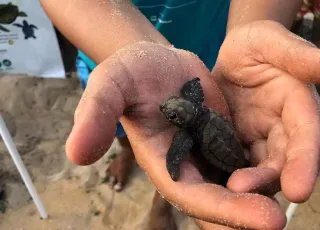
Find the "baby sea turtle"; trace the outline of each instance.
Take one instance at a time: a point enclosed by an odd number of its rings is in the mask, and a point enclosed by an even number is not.
[[[35,39],[36,39],[36,36],[34,34],[34,29],[38,29],[35,25],[31,24],[30,24],[25,20],[23,20],[23,24],[22,25],[17,23],[15,23],[12,25],[22,28],[22,30],[25,36],[25,39],[31,38],[31,37]]]
[[[0,4],[0,30],[4,31],[5,32],[10,32],[8,29],[1,25],[2,24],[9,24],[13,23],[16,19],[18,17],[27,17],[27,15],[25,12],[19,11],[19,10],[18,6],[15,5],[10,2],[6,4]]]
[[[181,92],[183,97],[171,96],[164,104],[160,105],[160,109],[168,121],[181,129],[175,135],[172,143],[168,151],[166,159],[166,167],[173,181],[178,181],[180,174],[180,164],[185,157],[192,152],[194,147],[200,147],[198,149],[205,159],[211,164],[225,172],[231,173],[237,169],[243,168],[249,166],[249,162],[245,157],[243,148],[232,126],[222,114],[204,106],[203,107],[204,96],[199,78],[194,78],[183,85]]]

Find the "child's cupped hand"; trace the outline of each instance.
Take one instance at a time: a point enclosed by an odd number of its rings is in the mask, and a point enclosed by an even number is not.
[[[179,95],[181,86],[187,81],[195,77],[199,77],[204,91],[206,105],[229,116],[227,105],[221,92],[209,71],[196,55],[191,53],[168,46],[145,42],[139,42],[123,48],[100,64],[92,73],[87,86],[75,114],[75,123],[66,145],[67,154],[70,160],[79,165],[86,165],[94,163],[108,150],[115,137],[116,121],[120,119],[131,143],[138,164],[147,174],[157,189],[167,200],[186,214],[196,219],[199,224],[207,223],[205,229],[212,229],[220,224],[236,227],[245,227],[255,229],[281,229],[285,223],[285,217],[277,203],[265,196],[247,193],[233,193],[228,189],[212,183],[206,183],[195,166],[190,162],[184,162],[181,168],[181,174],[178,182],[172,181],[166,169],[166,155],[176,129],[167,123],[159,109],[159,105],[173,95]]]

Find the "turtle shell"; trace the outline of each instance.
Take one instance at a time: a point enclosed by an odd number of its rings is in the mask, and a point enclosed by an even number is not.
[[[212,110],[210,110],[210,117],[202,132],[202,136],[201,151],[204,157],[212,164],[216,167],[226,172],[231,173],[236,170],[242,168],[247,167],[249,162],[245,157],[244,150],[237,136],[233,127],[222,114],[219,113]]]
[[[6,4],[0,4],[0,24],[9,24],[13,23],[18,16],[22,16],[23,17],[28,16],[23,12],[19,12],[18,6],[11,4],[13,3],[10,3]]]

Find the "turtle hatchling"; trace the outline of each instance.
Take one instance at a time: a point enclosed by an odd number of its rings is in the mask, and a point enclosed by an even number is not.
[[[25,20],[23,20],[23,24],[14,23],[13,25],[17,27],[22,28],[22,30],[25,36],[25,39],[32,38],[36,39],[36,35],[35,37],[34,32],[35,34],[34,30],[37,29],[38,29],[35,25],[31,24],[30,24]]]
[[[224,116],[220,113],[203,105],[204,100],[204,96],[199,77],[195,78],[183,84],[181,91],[182,97],[172,96],[160,106],[160,110],[165,116],[168,121],[180,129],[174,136],[172,143],[168,151],[166,159],[166,166],[170,176],[173,181],[178,181],[180,174],[180,164],[185,157],[192,152],[193,148],[196,146],[205,159],[211,164],[225,172],[230,173],[238,169],[249,166],[249,162],[245,157],[244,150],[235,132],[233,127]]]
[[[17,17],[27,17],[27,15],[25,12],[19,11],[19,10],[18,6],[13,4],[10,2],[6,4],[0,4],[0,26],[0,31],[9,32],[10,32],[10,30],[3,26],[1,24],[6,24],[8,25],[12,23],[16,20]]]

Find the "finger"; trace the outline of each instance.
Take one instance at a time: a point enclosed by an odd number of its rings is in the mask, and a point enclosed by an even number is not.
[[[195,222],[200,229],[203,230],[235,230],[235,228],[233,228],[225,226],[209,223],[198,219],[195,219]]]
[[[263,139],[262,140],[258,140],[250,146],[250,162],[253,167],[244,169],[238,170],[231,174],[227,184],[227,188],[234,192],[248,192],[251,190],[255,190],[256,188],[256,184],[261,180],[261,176],[257,175],[262,173],[256,171],[254,167],[256,167],[262,161],[266,159],[267,155],[267,141]]]
[[[250,153],[251,151],[250,157],[250,161],[252,166],[258,166],[260,162],[261,162],[267,158],[268,151],[267,150],[267,141],[264,139],[260,140],[258,140],[253,143],[251,147],[250,145]]]
[[[288,95],[287,99],[285,103],[282,115],[284,126],[288,135],[289,139],[286,151],[287,160],[281,175],[281,182],[283,193],[289,201],[297,203],[306,201],[310,196],[315,185],[319,170],[320,128],[319,116],[317,112],[317,105],[307,86],[300,84],[292,94]]]
[[[81,165],[86,165],[91,164],[99,159],[109,148],[115,137],[116,123],[123,112],[125,107],[124,92],[131,92],[123,72],[121,64],[114,59],[109,59],[101,64],[92,72],[88,84],[79,104],[75,116],[75,123],[66,143],[66,150],[68,158],[75,163]]]
[[[273,194],[280,191],[280,177],[278,172],[271,168],[262,168],[256,167],[258,168],[248,168],[239,170],[234,173],[230,178],[228,182],[227,186],[231,191],[241,193],[257,193],[267,195]]]
[[[166,133],[144,141],[143,145],[137,141],[132,143],[138,164],[143,166],[147,174],[159,192],[172,204],[187,215],[193,217],[212,223],[227,225],[232,227],[237,226],[258,229],[282,229],[285,225],[285,217],[278,205],[268,198],[257,194],[245,194],[233,193],[221,186],[212,184],[204,183],[201,176],[192,164],[184,162],[180,169],[181,175],[177,183],[172,181],[165,167],[165,156],[170,144],[172,134]]]
[[[269,63],[276,67],[289,73],[298,79],[305,82],[313,82],[320,83],[320,50],[309,42],[290,32],[284,27],[278,23],[265,21],[266,27],[261,26],[261,22],[257,23],[252,26],[248,40],[252,42],[254,50],[259,51],[266,60]],[[265,28],[269,28],[269,31],[273,30],[277,32],[271,33],[267,36],[266,36]]]
[[[235,192],[256,192],[262,194],[274,194],[280,190],[280,177],[281,171],[286,160],[285,151],[286,145],[288,140],[283,127],[282,123],[279,122],[273,126],[269,134],[267,142],[260,141],[251,148],[252,154],[260,157],[256,157],[259,163],[258,162],[257,168],[251,168],[240,170],[234,173],[229,180],[228,187],[231,190]]]

